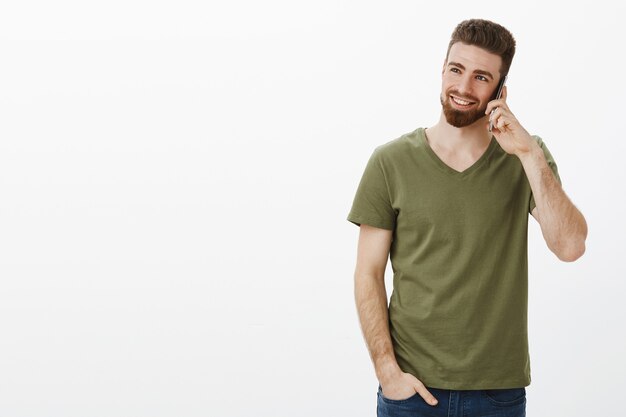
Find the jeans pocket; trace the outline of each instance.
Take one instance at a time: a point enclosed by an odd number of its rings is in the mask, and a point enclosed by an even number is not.
[[[526,391],[524,386],[520,388],[494,389],[483,390],[483,393],[490,403],[497,406],[511,406],[521,404],[525,402],[526,398]]]
[[[388,403],[397,404],[401,404],[409,402],[415,399],[420,394],[416,392],[415,393],[415,394],[405,399],[401,399],[397,400],[393,399],[390,399],[384,396],[382,390],[381,386],[379,384],[378,389],[378,394],[383,401]]]

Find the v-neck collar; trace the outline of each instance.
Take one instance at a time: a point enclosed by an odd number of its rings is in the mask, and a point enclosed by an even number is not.
[[[465,177],[478,169],[486,161],[497,145],[497,141],[492,134],[491,140],[487,148],[481,156],[476,160],[474,164],[462,171],[457,171],[442,161],[430,146],[430,145],[426,139],[425,128],[420,127],[417,132],[418,141],[427,149],[427,153],[439,168],[445,172],[458,177]]]

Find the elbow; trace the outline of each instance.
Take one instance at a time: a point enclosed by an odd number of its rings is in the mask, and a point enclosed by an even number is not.
[[[585,220],[581,213],[581,221],[575,224],[570,227],[571,231],[569,234],[560,236],[551,247],[552,250],[561,261],[566,262],[573,262],[580,258],[584,254],[586,249],[585,242],[587,237],[588,231],[586,220]]]
[[[560,261],[567,262],[573,262],[580,258],[584,254],[586,249],[584,239],[576,245],[573,245],[565,249],[558,252],[555,252]]]

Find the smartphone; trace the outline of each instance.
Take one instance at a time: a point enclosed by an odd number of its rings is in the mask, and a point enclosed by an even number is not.
[[[501,79],[498,85],[495,95],[491,97],[493,98],[490,100],[495,100],[500,99],[502,95],[503,87],[505,85],[508,75]],[[490,119],[489,125],[489,132],[491,132],[493,127],[492,121]],[[498,107],[493,108],[490,114],[490,118],[495,110]]]

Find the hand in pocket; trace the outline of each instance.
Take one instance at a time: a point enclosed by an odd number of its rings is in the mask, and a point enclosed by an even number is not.
[[[397,377],[391,378],[380,383],[382,395],[387,399],[394,401],[399,401],[406,400],[418,394],[426,401],[426,403],[433,406],[437,404],[437,399],[432,395],[421,381],[411,374],[402,372]]]

